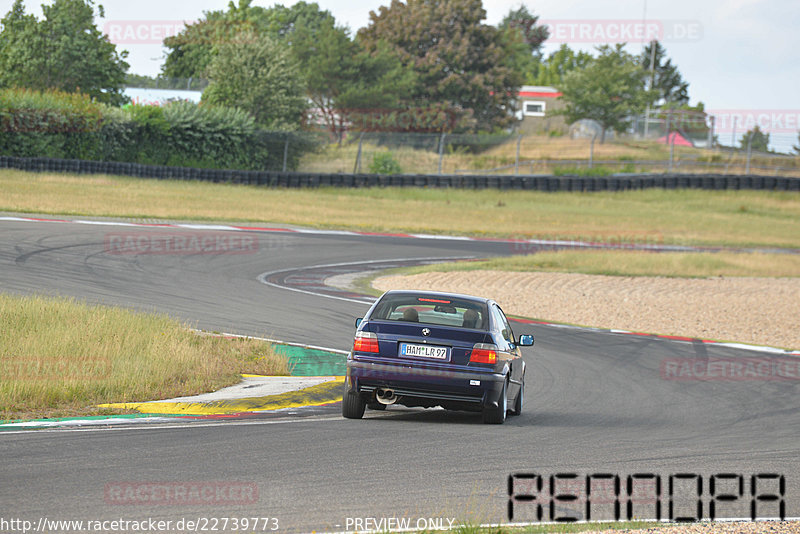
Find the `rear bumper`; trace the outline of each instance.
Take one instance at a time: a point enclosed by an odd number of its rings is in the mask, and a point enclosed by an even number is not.
[[[506,375],[489,371],[484,372],[476,371],[450,370],[369,362],[348,359],[345,386],[347,391],[352,394],[359,394],[367,398],[374,398],[374,392],[380,388],[391,389],[398,398],[397,403],[407,406],[442,406],[446,408],[478,411],[487,406],[497,406]]]

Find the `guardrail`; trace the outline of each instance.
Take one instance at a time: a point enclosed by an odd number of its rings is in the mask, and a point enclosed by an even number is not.
[[[637,190],[650,188],[679,189],[687,188],[717,190],[755,190],[800,191],[800,178],[753,175],[703,174],[619,174],[602,177],[560,176],[546,175],[407,175],[339,174],[205,169],[148,165],[130,163],[56,159],[50,158],[23,158],[0,156],[0,167],[35,172],[50,172],[84,174],[107,174],[152,179],[187,180],[294,188],[337,187],[429,187],[443,188],[535,190],[553,192],[562,191],[585,192]]]

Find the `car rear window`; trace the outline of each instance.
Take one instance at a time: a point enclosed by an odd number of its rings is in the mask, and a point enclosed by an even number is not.
[[[384,297],[374,310],[370,318],[375,319],[393,321],[416,322],[424,324],[470,328],[486,330],[488,326],[488,314],[486,306],[481,303],[463,299],[447,297],[416,295],[392,295]]]

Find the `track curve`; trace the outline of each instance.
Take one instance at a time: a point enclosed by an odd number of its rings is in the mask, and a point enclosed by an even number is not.
[[[369,413],[365,421],[340,419],[335,408],[316,412],[313,417],[94,430],[0,434],[0,503],[17,516],[29,518],[92,519],[146,516],[172,520],[189,517],[277,516],[282,531],[345,530],[348,517],[430,517],[487,522],[507,520],[506,477],[512,473],[660,473],[782,473],[787,477],[786,516],[799,516],[800,398],[798,380],[680,381],[663,378],[664,359],[689,359],[769,357],[733,348],[520,323],[516,333],[534,333],[537,347],[527,353],[526,413],[501,427],[484,426],[473,414],[400,409]],[[0,289],[5,292],[71,295],[97,302],[165,312],[205,329],[279,338],[347,350],[352,338],[353,320],[366,310],[367,301],[334,299],[263,284],[258,280],[308,266],[448,257],[488,256],[513,253],[508,243],[312,233],[278,234],[252,233],[258,248],[245,254],[110,254],[107,237],[119,227],[2,221],[0,225]],[[255,503],[217,502],[205,505],[115,504],[104,494],[109,485],[132,481],[221,481],[248,482],[259,489]],[[160,237],[183,230],[160,228],[126,228],[125,233]]]

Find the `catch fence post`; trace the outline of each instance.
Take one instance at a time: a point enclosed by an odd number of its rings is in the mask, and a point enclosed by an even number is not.
[[[361,163],[362,147],[363,137],[363,133],[362,131],[359,137],[359,142],[357,152],[356,160],[354,165],[354,169],[353,173],[357,175],[360,171]]]
[[[676,135],[673,136],[671,132],[667,134],[670,142],[670,153],[668,170],[671,174],[673,170],[674,150],[674,144]]]
[[[286,135],[286,139],[284,149],[283,162],[282,171],[285,172],[287,171],[288,150],[289,148],[289,134],[287,131]]]
[[[715,127],[715,118],[714,116],[710,116],[710,120],[711,124],[708,132],[707,145],[707,149],[712,149],[713,147],[713,134]]]
[[[746,165],[745,174],[750,175],[751,155],[752,142],[753,132],[750,132],[748,136],[747,142]]]
[[[441,175],[442,173],[443,156],[444,148],[444,144],[446,133],[443,132],[441,135],[439,145],[439,153],[438,170],[438,174]]]

